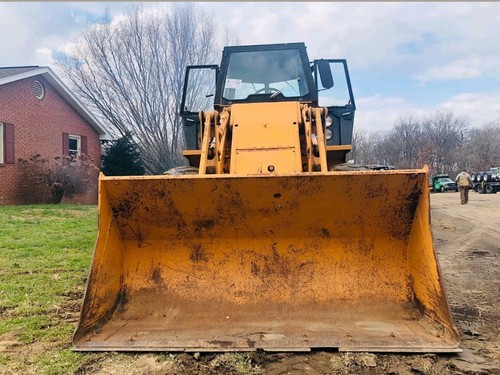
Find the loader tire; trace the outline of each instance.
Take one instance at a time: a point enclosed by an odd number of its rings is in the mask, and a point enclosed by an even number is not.
[[[170,169],[163,173],[165,175],[190,175],[197,174],[199,173],[199,169],[195,167],[189,166],[180,166],[178,167],[174,167]]]

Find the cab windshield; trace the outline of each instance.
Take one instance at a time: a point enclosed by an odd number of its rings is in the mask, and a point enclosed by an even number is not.
[[[447,184],[455,182],[453,181],[449,178],[441,178],[436,181],[441,184]]]
[[[251,95],[270,94],[272,97],[282,95],[287,98],[296,97],[301,97],[309,93],[307,86],[304,72],[300,57],[299,51],[295,49],[288,50],[259,51],[241,52],[235,52],[230,55],[226,77],[224,83],[223,97],[228,100],[242,100],[246,99]]]

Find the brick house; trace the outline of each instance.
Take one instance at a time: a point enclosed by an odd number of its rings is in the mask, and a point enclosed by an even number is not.
[[[53,71],[48,67],[31,66],[0,68],[0,205],[25,203],[18,197],[20,179],[22,179],[22,167],[18,161],[20,159],[28,159],[37,153],[46,158],[52,158],[56,156],[86,155],[99,166],[101,151],[101,140],[106,139],[107,135],[103,125],[91,114]],[[80,203],[95,203],[97,199],[96,188],[83,196],[75,196],[74,201]]]

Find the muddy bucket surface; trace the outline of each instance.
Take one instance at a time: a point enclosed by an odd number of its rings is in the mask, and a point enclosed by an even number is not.
[[[99,196],[99,231],[80,319],[74,338],[75,351],[241,351],[261,349],[272,351],[305,351],[315,348],[337,348],[342,351],[435,352],[459,352],[457,333],[451,318],[432,241],[426,170],[400,170],[253,176],[213,175],[114,177],[101,176]]]

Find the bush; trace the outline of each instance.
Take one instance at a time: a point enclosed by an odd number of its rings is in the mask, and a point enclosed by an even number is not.
[[[113,141],[105,147],[105,153],[102,157],[102,171],[105,175],[112,176],[143,175],[145,171],[139,150],[136,143],[134,142],[130,133],[126,133],[123,137]]]
[[[99,170],[91,160],[83,156],[76,158],[64,156],[57,156],[50,159],[43,158],[39,153],[27,159],[19,159],[18,162],[21,166],[21,178],[18,188],[18,197],[21,202],[30,204],[39,203],[50,203],[59,204],[64,197],[70,199],[76,195],[84,194],[91,189],[96,187]]]

